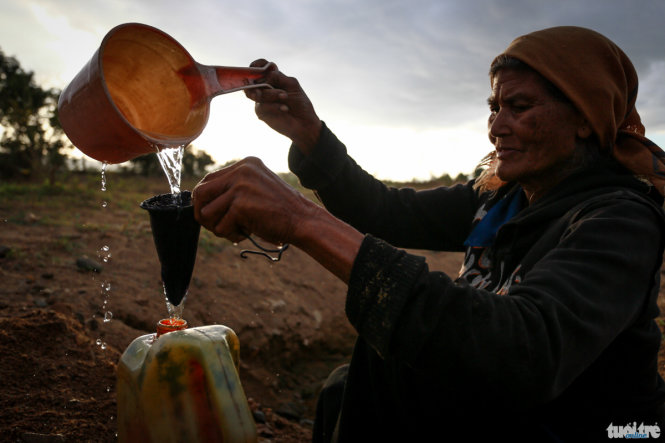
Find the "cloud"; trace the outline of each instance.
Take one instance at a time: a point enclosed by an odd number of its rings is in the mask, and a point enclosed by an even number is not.
[[[663,79],[665,79],[665,60],[658,60],[651,63],[648,68],[644,71],[640,81],[640,89],[638,93],[638,97],[637,108],[647,129],[647,134],[651,131],[665,132],[665,90],[663,87]]]

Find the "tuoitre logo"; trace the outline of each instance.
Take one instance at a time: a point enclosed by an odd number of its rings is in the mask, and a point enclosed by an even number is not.
[[[636,422],[623,426],[616,426],[612,423],[607,427],[608,438],[645,439],[654,438],[659,438],[661,433],[660,428],[657,424],[650,426],[642,423],[638,426]]]

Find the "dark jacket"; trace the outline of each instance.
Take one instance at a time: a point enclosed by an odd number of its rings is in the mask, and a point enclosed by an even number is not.
[[[664,211],[647,196],[649,188],[609,160],[567,178],[534,204],[526,207],[519,185],[509,183],[496,192],[479,193],[469,184],[423,191],[387,188],[357,166],[334,135],[324,126],[319,144],[307,158],[292,146],[289,161],[304,186],[315,189],[328,210],[367,234],[353,267],[346,303],[346,313],[359,335],[349,371],[339,426],[340,441],[416,438],[456,436],[473,440],[488,430],[488,436],[535,441],[584,440],[606,437],[608,425],[646,424],[664,426],[665,386],[656,368],[661,333],[655,322],[665,227]],[[505,199],[516,199],[521,210],[501,226],[488,244],[463,246],[465,241],[488,212]],[[458,279],[429,269],[423,258],[396,248],[466,251],[465,263]]]

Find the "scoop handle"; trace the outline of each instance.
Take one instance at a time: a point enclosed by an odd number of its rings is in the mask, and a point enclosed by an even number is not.
[[[208,66],[204,65],[199,65],[198,67],[204,82],[205,91],[205,95],[209,98],[219,95],[247,89],[263,87],[273,88],[268,83],[255,83],[254,81],[264,77],[269,67],[274,64],[270,63],[261,68],[251,67]]]

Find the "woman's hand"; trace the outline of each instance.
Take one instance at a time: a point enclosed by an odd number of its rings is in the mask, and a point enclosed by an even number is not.
[[[249,235],[254,234],[270,242],[277,244],[294,242],[301,219],[309,217],[317,206],[283,181],[271,171],[257,158],[249,157],[221,170],[209,174],[194,188],[193,195],[195,217],[200,224],[218,236],[237,242]]]
[[[207,175],[193,190],[194,215],[198,222],[216,235],[237,242],[252,234],[275,244],[290,243],[306,252],[343,281],[348,282],[352,267],[364,235],[335,217],[291,187],[265,166],[259,159],[250,157],[228,167]]]
[[[305,154],[309,153],[318,140],[322,123],[316,114],[312,105],[296,78],[285,76],[274,63],[267,69],[265,77],[261,80],[271,85],[274,89],[263,88],[249,89],[245,91],[246,96],[256,103],[255,108],[256,115],[273,129],[291,139],[298,148]],[[251,63],[251,67],[262,67],[269,63],[265,59],[260,59]]]

